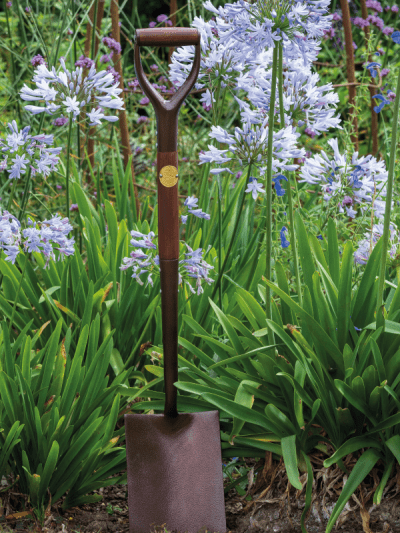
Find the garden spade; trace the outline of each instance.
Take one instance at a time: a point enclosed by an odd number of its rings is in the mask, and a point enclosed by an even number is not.
[[[155,526],[165,526],[168,531],[176,530],[182,533],[197,533],[201,527],[213,532],[226,533],[226,526],[219,419],[218,411],[187,413],[177,413],[177,390],[174,384],[178,379],[178,273],[179,251],[177,132],[179,109],[197,79],[200,66],[200,35],[197,29],[187,28],[161,28],[157,29],[140,29],[136,31],[134,54],[136,75],[142,89],[153,105],[157,120],[158,239],[161,286],[161,298],[165,396],[164,414],[125,414],[129,523],[130,533],[150,533]],[[139,50],[139,46],[180,46],[195,45],[195,52],[192,70],[184,83],[168,101],[164,100],[149,83],[143,71]]]

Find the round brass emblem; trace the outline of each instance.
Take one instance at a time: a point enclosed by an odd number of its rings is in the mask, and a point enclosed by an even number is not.
[[[178,171],[176,167],[168,165],[169,166],[164,166],[161,170],[159,176],[161,182],[163,186],[168,187],[172,187],[177,183],[178,179]]]

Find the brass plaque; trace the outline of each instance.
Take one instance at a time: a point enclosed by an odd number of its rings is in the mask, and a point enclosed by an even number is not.
[[[176,167],[168,165],[169,166],[164,166],[161,170],[159,176],[161,182],[163,186],[168,187],[172,187],[177,183],[178,179],[178,171]]]

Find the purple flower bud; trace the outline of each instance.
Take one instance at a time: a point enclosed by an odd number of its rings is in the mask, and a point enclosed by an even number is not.
[[[35,56],[31,59],[31,64],[35,67],[39,65],[44,64],[45,65],[46,63],[43,57],[39,54]]]
[[[342,202],[342,206],[349,206],[353,205],[353,199],[349,196],[346,195],[343,200]]]

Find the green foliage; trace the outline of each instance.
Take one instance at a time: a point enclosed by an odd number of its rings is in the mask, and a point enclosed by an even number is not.
[[[100,338],[100,316],[98,312],[91,326],[85,324],[79,335],[75,351],[71,346],[72,329],[68,329],[65,338],[60,342],[62,319],[58,320],[56,327],[42,350],[35,351],[38,334],[32,339],[26,332],[31,324],[18,337],[17,341],[11,346],[5,320],[0,337],[0,419],[1,432],[0,479],[5,472],[7,464],[20,476],[19,485],[22,492],[29,495],[31,504],[41,521],[50,496],[52,501],[56,501],[69,491],[62,508],[98,501],[103,497],[87,495],[93,490],[112,484],[126,481],[126,475],[116,478],[106,479],[111,475],[123,469],[126,463],[126,449],[115,445],[124,435],[124,430],[114,430],[120,411],[126,404],[120,401],[120,388],[133,370],[124,371],[109,385],[109,375],[105,376],[112,352],[112,337],[114,331],[108,333],[101,346],[97,349]],[[86,352],[86,365],[82,364]],[[69,356],[74,351],[74,358]]]
[[[276,306],[278,322],[265,319],[265,314],[253,296],[242,288],[236,286],[234,315],[226,315],[210,300],[211,305],[227,337],[226,343],[215,340],[191,317],[184,315],[184,319],[211,350],[210,355],[180,336],[179,341],[198,361],[198,365],[179,355],[178,410],[184,412],[218,409],[220,413],[223,457],[250,456],[268,450],[283,458],[290,483],[301,490],[299,472],[312,472],[307,455],[315,448],[328,452],[325,442],[333,446],[336,452],[323,463],[327,467],[335,462],[347,474],[342,458],[350,453],[369,448],[358,460],[336,505],[326,531],[331,530],[342,509],[356,488],[381,458],[385,465],[385,474],[374,495],[374,501],[379,503],[392,466],[400,458],[398,444],[400,440],[399,387],[400,349],[391,358],[383,357],[376,341],[380,332],[365,328],[360,335],[355,331],[350,312],[362,327],[373,318],[373,309],[366,308],[364,296],[374,291],[381,243],[376,244],[358,286],[352,288],[352,245],[348,242],[338,262],[336,233],[331,223],[329,231],[334,244],[329,243],[326,258],[319,242],[312,236],[307,236],[302,220],[297,216],[302,266],[307,265],[309,299],[305,298],[303,309],[289,295],[281,269],[277,277],[281,286],[266,281],[284,305]],[[163,410],[164,394],[146,387],[145,391],[136,387],[122,392],[131,398],[148,397],[155,400],[145,404],[148,409]],[[307,478],[306,509],[311,505],[311,475]],[[282,315],[288,316],[289,309],[299,326],[282,322]],[[271,346],[266,343],[270,327],[279,344]],[[400,327],[389,326],[383,335],[398,335]],[[133,405],[133,410],[143,408],[143,402]],[[324,428],[328,437],[321,437],[319,428]],[[302,333],[305,325],[307,329],[307,340]]]

